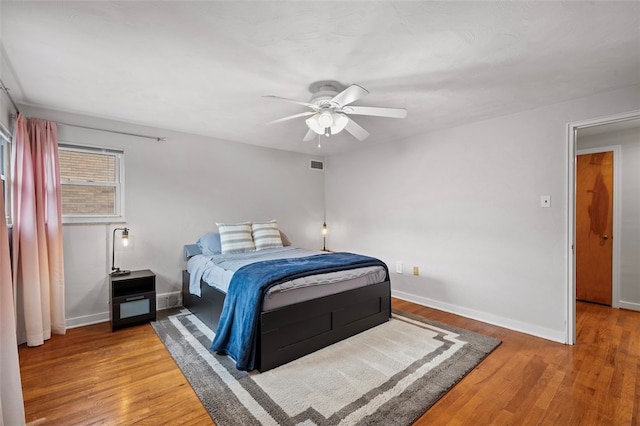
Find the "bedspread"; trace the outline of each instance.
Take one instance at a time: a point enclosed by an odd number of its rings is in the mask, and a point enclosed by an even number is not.
[[[383,266],[388,280],[388,270],[386,264],[378,259],[366,256],[349,253],[330,253],[299,258],[271,260],[253,263],[242,267],[236,271],[230,283],[217,331],[211,346],[211,350],[227,354],[234,359],[239,370],[252,370],[256,368],[256,354],[258,335],[258,327],[263,297],[269,288],[280,283],[308,275],[338,271],[356,267]]]

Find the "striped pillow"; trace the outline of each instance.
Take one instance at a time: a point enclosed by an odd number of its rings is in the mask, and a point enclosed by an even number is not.
[[[276,219],[268,222],[258,222],[251,225],[252,229],[253,239],[257,250],[267,249],[268,248],[283,247],[283,245]]]
[[[246,223],[232,224],[227,224],[215,223],[218,227],[220,235],[221,249],[222,254],[233,253],[238,253],[256,250],[252,236],[252,232],[251,223],[247,222]]]

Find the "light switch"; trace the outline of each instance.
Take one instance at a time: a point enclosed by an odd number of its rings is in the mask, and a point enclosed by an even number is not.
[[[545,195],[541,196],[541,207],[544,208],[550,208],[551,204],[550,205],[551,200],[551,196],[549,195]]]
[[[401,274],[403,273],[403,264],[401,262],[397,262],[396,265],[396,273]]]

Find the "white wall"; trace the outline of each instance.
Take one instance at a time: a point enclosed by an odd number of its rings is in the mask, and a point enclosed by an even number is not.
[[[158,274],[158,293],[179,291],[183,244],[194,242],[199,235],[215,228],[215,222],[277,218],[295,245],[317,248],[322,244],[319,229],[323,216],[325,192],[328,228],[328,249],[353,251],[376,256],[387,262],[393,272],[397,260],[405,263],[405,275],[392,274],[393,294],[402,298],[559,341],[564,341],[567,299],[566,290],[567,156],[566,123],[640,108],[640,86],[424,135],[392,144],[366,147],[359,151],[325,159],[325,173],[309,170],[309,156],[60,112],[24,107],[26,115],[84,125],[169,137],[167,143],[61,126],[60,140],[126,149],[126,225],[131,228],[132,245],[128,252],[117,253],[118,266],[129,269],[149,268]],[[68,225],[64,226],[67,318],[70,325],[84,324],[108,318],[107,275],[110,262],[111,225]],[[540,195],[552,195],[552,208],[540,209]],[[420,267],[421,276],[415,278],[407,273],[414,264]]]
[[[366,253],[382,258],[394,272],[397,260],[405,264],[405,274],[391,273],[393,295],[423,304],[558,341],[566,340],[567,292],[567,180],[568,170],[567,123],[631,110],[640,109],[640,87],[633,87],[503,117],[431,133],[392,144],[371,146],[360,151],[326,159],[326,202],[329,248]],[[551,195],[551,208],[540,208],[541,195]],[[420,277],[413,277],[409,269],[415,265],[420,267]]]
[[[620,306],[626,308],[640,310],[640,190],[640,128],[637,128],[581,137],[578,131],[577,148],[582,149],[620,145],[620,164],[614,166],[620,168],[621,212],[620,235],[613,238],[620,238]]]
[[[116,264],[124,269],[151,269],[157,274],[157,293],[178,292],[181,287],[181,271],[185,266],[183,259],[183,245],[195,242],[200,235],[217,229],[215,222],[277,219],[281,228],[296,246],[321,248],[321,226],[324,216],[324,173],[309,168],[309,156],[129,124],[29,107],[21,106],[27,116],[44,118],[60,122],[166,137],[167,141],[163,142],[59,125],[59,141],[123,148],[125,153],[125,204],[126,226],[130,228],[131,244],[127,251],[116,252]],[[111,259],[111,242],[113,225],[73,225],[64,225],[63,234],[64,242],[67,324],[73,326],[108,319],[108,275]]]

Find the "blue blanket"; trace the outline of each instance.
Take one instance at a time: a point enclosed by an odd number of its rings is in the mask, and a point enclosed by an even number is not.
[[[328,253],[299,258],[271,260],[258,262],[244,266],[236,271],[231,280],[214,340],[211,345],[211,350],[227,354],[234,359],[239,370],[252,370],[256,368],[256,354],[258,334],[258,327],[263,298],[270,287],[281,283],[305,276],[362,267],[377,266],[384,266],[388,280],[388,270],[386,264],[375,258],[349,253]]]

